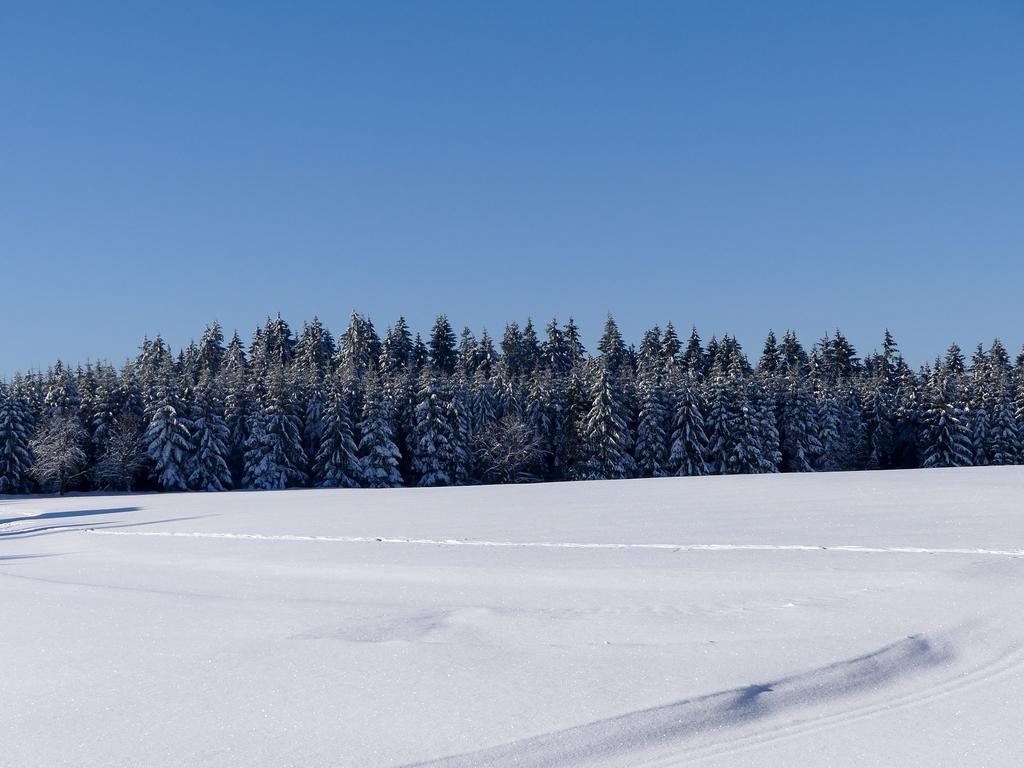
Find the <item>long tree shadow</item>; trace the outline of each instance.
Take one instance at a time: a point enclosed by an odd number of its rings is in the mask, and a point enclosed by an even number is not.
[[[48,526],[4,532],[0,532],[0,539],[21,539],[64,532],[73,532],[93,529],[102,530],[125,528],[131,528],[164,523],[200,519],[214,515],[197,515],[120,524],[108,523],[84,523]]]
[[[48,512],[36,515],[29,515],[0,519],[0,525],[28,521],[69,518],[131,512],[140,510],[142,508],[135,506],[105,508],[86,510],[75,510]]]

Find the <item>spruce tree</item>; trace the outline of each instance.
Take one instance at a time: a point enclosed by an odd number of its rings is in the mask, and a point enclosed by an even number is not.
[[[668,436],[670,428],[667,396],[658,372],[654,369],[642,377],[638,385],[640,404],[635,456],[637,474],[641,477],[663,477],[669,475],[669,455],[670,441]],[[660,339],[658,344],[651,349],[654,354],[658,354]]]
[[[190,432],[190,446],[187,483],[191,489],[203,491],[225,491],[233,485],[228,465],[230,433],[224,415],[223,396],[215,374],[210,373],[210,368],[204,367],[195,391],[194,406]]]
[[[787,377],[788,385],[783,394],[782,406],[780,410],[781,464],[782,471],[791,472],[812,472],[823,450],[819,437],[817,405],[811,392],[794,367],[789,369]]]
[[[598,350],[605,365],[613,374],[617,373],[627,358],[627,348],[620,331],[611,313],[608,313],[603,332],[598,344]]]
[[[632,476],[635,468],[631,453],[633,441],[629,428],[628,415],[623,400],[620,380],[615,374],[611,361],[615,358],[616,350],[614,344],[606,344],[606,355],[595,364],[591,375],[590,408],[583,425],[583,442],[586,459],[584,470],[584,479],[620,479]],[[610,326],[615,325],[609,316]]]
[[[778,348],[776,337],[773,331],[770,329],[763,347],[762,354],[757,367],[758,372],[765,375],[773,375],[779,372],[783,365],[781,355]]]
[[[1005,390],[997,394],[994,406],[994,414],[988,433],[987,458],[989,463],[993,465],[1008,465],[1024,462],[1024,444],[1021,437],[1021,429],[1014,417],[1012,404]]]
[[[431,364],[437,372],[450,376],[454,372],[458,357],[456,347],[456,338],[453,330],[446,316],[442,314],[437,317],[431,332],[429,344],[429,359]]]
[[[22,398],[16,388],[7,386],[0,381],[0,494],[13,494],[28,493],[31,489],[31,477],[30,473],[32,462],[30,447],[34,424],[27,404]]]
[[[967,414],[960,404],[953,372],[957,368],[953,366],[934,372],[928,392],[929,399],[923,416],[922,449],[924,467],[953,467],[970,466],[973,462],[973,449]]]
[[[308,477],[301,468],[306,460],[302,445],[300,420],[295,412],[294,402],[284,370],[280,365],[274,365],[267,370],[265,389],[249,419],[242,484],[246,488],[273,490],[304,484]]]
[[[150,420],[144,438],[147,454],[152,463],[151,475],[162,490],[185,490],[188,486],[186,473],[190,450],[190,436],[187,420],[181,416],[176,400],[165,403],[157,408]]]
[[[387,374],[394,374],[409,368],[412,363],[413,351],[412,337],[404,317],[400,317],[393,328],[389,329],[382,344],[379,359],[379,368]]]
[[[417,485],[423,487],[452,485],[452,479],[450,472],[453,464],[453,457],[451,428],[444,388],[438,374],[426,369],[421,375],[416,400],[412,453],[412,467],[417,477]]]
[[[468,485],[472,479],[473,461],[473,438],[471,396],[468,380],[461,371],[447,381],[447,412],[451,437],[451,455],[449,473],[454,485]]]
[[[348,369],[352,374],[360,378],[364,375],[371,366],[377,363],[381,353],[382,345],[371,320],[353,310],[348,327],[340,339],[340,344],[335,362],[335,367]]]
[[[151,463],[151,476],[162,490],[186,491],[191,450],[189,413],[186,404],[182,401],[178,378],[169,355],[161,355],[158,370],[153,371],[150,385],[147,427],[143,439],[146,453]]]
[[[362,436],[358,448],[361,466],[361,475],[366,486],[372,488],[401,487],[402,481],[399,466],[401,455],[394,437],[391,421],[391,411],[386,392],[375,372],[371,371],[364,380],[365,387],[362,418],[359,424],[359,431]]]
[[[743,375],[742,365],[738,356],[733,357],[727,370],[723,369],[723,350],[718,350],[715,357],[715,368],[712,374],[711,386],[709,462],[714,472],[721,474],[759,473],[765,470],[764,443],[761,436],[765,426],[757,404],[751,401],[751,391]]]
[[[692,371],[699,380],[707,374],[707,362],[701,339],[695,326],[693,326],[684,351],[680,359],[680,363],[685,371]]]
[[[244,471],[244,457],[245,447],[248,437],[248,427],[252,409],[250,397],[249,367],[241,340],[236,330],[223,356],[218,378],[220,388],[224,397],[224,417],[228,432],[228,449],[227,462],[234,485],[240,485]]]
[[[669,466],[673,475],[678,476],[707,475],[709,471],[706,457],[709,449],[696,372],[691,368],[677,374],[674,386],[674,401]]]
[[[214,321],[211,325],[207,326],[202,335],[198,346],[197,363],[197,378],[203,374],[211,378],[217,376],[225,352],[223,332],[218,321]]]
[[[353,428],[351,390],[355,382],[349,377],[354,374],[342,372],[329,380],[319,449],[315,459],[314,480],[320,487],[337,488],[358,488],[362,479],[362,465],[358,458]]]
[[[678,362],[682,348],[680,340],[673,324],[670,320],[666,325],[666,329],[662,338],[661,347],[661,355],[664,362],[670,365]]]

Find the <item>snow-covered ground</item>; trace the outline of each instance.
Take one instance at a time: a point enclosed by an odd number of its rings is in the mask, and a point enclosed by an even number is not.
[[[6,768],[160,766],[552,766],[1019,766],[1024,760],[1024,467],[877,473],[693,478],[501,487],[25,498],[0,498],[0,714],[5,727],[0,762]]]

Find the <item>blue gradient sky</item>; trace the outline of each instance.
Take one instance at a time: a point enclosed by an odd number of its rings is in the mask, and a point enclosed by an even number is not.
[[[964,2],[362,3],[49,3],[42,1],[0,3],[0,303],[0,375],[65,359],[122,359],[158,330],[177,348],[214,318],[246,334],[269,313],[281,311],[295,328],[315,314],[339,331],[353,307],[369,313],[381,331],[401,313],[422,330],[443,310],[455,324],[500,331],[506,320],[576,316],[591,347],[607,310],[613,311],[630,341],[653,323],[697,324],[704,336],[733,332],[754,353],[768,329],[794,328],[807,343],[839,325],[864,352],[875,347],[888,324],[912,363],[924,362],[955,340],[967,347],[998,334],[1015,351],[1024,340],[1024,9],[1019,0]]]

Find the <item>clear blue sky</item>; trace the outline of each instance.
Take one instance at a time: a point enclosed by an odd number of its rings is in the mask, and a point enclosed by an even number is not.
[[[353,307],[368,313],[381,331],[402,313],[420,330],[441,310],[456,324],[500,332],[506,320],[576,316],[591,348],[607,310],[634,342],[651,323],[697,324],[704,337],[731,331],[754,353],[769,328],[795,328],[806,343],[839,325],[862,351],[876,347],[886,324],[916,365],[958,340],[965,347],[998,334],[1016,352],[1024,338],[1024,8],[1020,0],[899,2],[676,2],[66,3],[0,2],[0,307],[0,374],[65,360],[122,359],[158,330],[177,348],[215,318],[248,334],[267,314],[279,311],[296,327],[315,314],[339,331]]]

